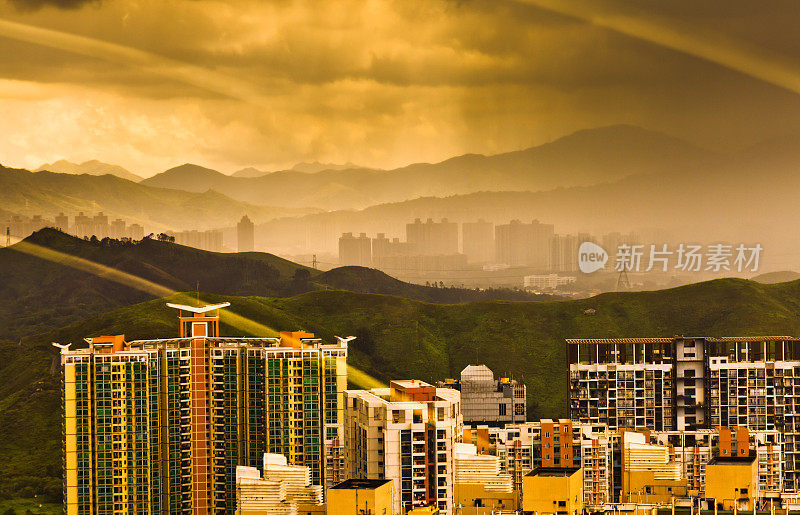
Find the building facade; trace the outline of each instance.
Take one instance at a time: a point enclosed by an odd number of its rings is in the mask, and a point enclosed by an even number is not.
[[[345,470],[348,478],[377,480],[390,479],[394,481],[395,513],[403,513],[415,506],[436,505],[444,515],[453,515],[454,475],[454,446],[461,438],[463,423],[460,407],[460,393],[454,390],[434,387],[418,380],[391,381],[390,387],[367,390],[346,390],[345,395]]]
[[[339,240],[339,264],[346,266],[363,266],[368,267],[372,266],[372,261],[371,256],[372,252],[371,247],[371,240],[367,236],[365,232],[356,237],[351,233],[343,233]]]
[[[78,349],[61,348],[63,383],[65,510],[67,514],[166,513],[232,513],[236,505],[236,466],[261,467],[265,452],[286,455],[290,464],[308,467],[313,484],[330,486],[341,480],[342,454],[343,393],[346,386],[346,341],[325,345],[308,333],[282,333],[280,338],[220,338],[218,315],[208,315],[225,304],[200,308],[180,306],[180,338],[126,342],[123,336],[87,338],[88,348]]]
[[[238,252],[250,252],[254,251],[254,224],[247,215],[244,215],[237,225],[237,244]]]
[[[583,422],[607,423],[611,429],[645,427],[657,430],[686,430],[727,426],[741,426],[753,431],[775,431],[790,436],[800,429],[800,339],[786,336],[640,338],[568,340],[570,413],[573,419]],[[784,442],[783,490],[796,493],[800,487],[800,441],[787,437]]]
[[[461,393],[461,409],[464,421],[468,424],[499,424],[524,422],[526,418],[526,387],[524,382],[509,378],[495,379],[493,372],[485,365],[469,365],[461,371],[459,382],[450,380],[438,383],[437,386],[458,389]]]

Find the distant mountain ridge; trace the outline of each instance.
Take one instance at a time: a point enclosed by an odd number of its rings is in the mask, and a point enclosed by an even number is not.
[[[240,201],[263,202],[268,198],[286,205],[311,205],[326,209],[362,209],[371,205],[409,200],[427,196],[439,197],[485,191],[543,191],[556,188],[590,185],[617,180],[626,176],[662,173],[678,169],[698,170],[717,159],[714,154],[678,139],[634,126],[619,125],[577,132],[546,144],[523,150],[488,156],[469,153],[437,163],[419,163],[388,171],[365,169],[330,169],[309,173],[290,170],[270,173],[259,177],[233,177],[192,164],[198,172],[191,182],[187,182],[187,164],[171,169],[144,180],[142,184],[198,192],[213,189]]]
[[[34,173],[26,170],[6,168],[0,165],[0,204],[6,212],[29,216],[39,214],[51,219],[60,212],[73,216],[81,211],[91,215],[101,210],[112,219],[119,217],[131,223],[137,222],[152,230],[176,229],[208,229],[233,226],[245,213],[252,219],[265,221],[278,216],[300,215],[319,211],[312,208],[288,207],[273,207],[239,202],[218,192],[207,189],[192,193],[152,187],[142,183],[136,183],[111,175],[77,175],[44,171]]]
[[[78,164],[65,160],[60,160],[50,164],[44,164],[35,170],[35,172],[44,171],[59,173],[101,175],[110,174],[128,180],[135,182],[142,181],[141,177],[127,170],[120,166],[101,162],[97,160],[91,160]]]

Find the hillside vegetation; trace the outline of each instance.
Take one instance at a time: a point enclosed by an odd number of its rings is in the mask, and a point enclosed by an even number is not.
[[[50,250],[91,261],[157,284],[173,291],[192,291],[199,285],[201,291],[226,295],[283,297],[320,289],[343,289],[363,292],[392,294],[424,301],[449,303],[497,299],[526,300],[550,300],[554,297],[504,289],[481,291],[452,288],[436,288],[405,283],[376,270],[359,267],[344,267],[323,273],[267,253],[215,253],[152,239],[127,244],[114,240],[95,242],[83,240],[52,229],[43,229],[24,240],[26,248]],[[15,339],[65,325],[94,314],[155,298],[153,294],[120,284],[105,277],[78,270],[57,262],[19,251],[20,245],[0,249],[0,338]]]
[[[276,330],[308,329],[329,340],[335,335],[359,337],[351,343],[349,363],[383,382],[395,378],[415,378],[430,381],[456,376],[467,363],[486,363],[497,375],[523,377],[527,385],[530,418],[566,416],[566,375],[565,338],[700,335],[724,336],[765,334],[800,335],[800,281],[770,285],[735,279],[722,279],[663,291],[605,294],[586,300],[550,302],[483,302],[451,305],[425,303],[392,296],[336,291],[314,291],[288,298],[238,297],[202,294],[203,302],[231,301],[231,311]],[[33,491],[60,496],[58,357],[50,342],[72,342],[79,345],[83,337],[124,332],[128,339],[173,336],[178,332],[174,312],[164,306],[165,299],[157,299],[104,313],[49,332],[0,345],[0,435],[0,496],[14,496]],[[246,328],[229,326],[223,317],[223,335],[264,335]],[[595,316],[584,315],[586,308],[596,308]]]

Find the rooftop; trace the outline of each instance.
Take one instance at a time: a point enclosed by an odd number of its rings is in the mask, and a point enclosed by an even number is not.
[[[566,339],[566,342],[571,345],[584,344],[628,344],[651,343],[669,343],[680,340],[701,340],[713,343],[732,342],[755,342],[778,341],[800,341],[800,338],[789,336],[754,336],[732,337],[690,337],[676,336],[674,337],[638,338],[609,338],[587,339]]]
[[[749,464],[753,463],[756,459],[756,453],[752,453],[747,456],[718,456],[711,459],[707,464],[710,465],[736,465]]]
[[[550,477],[569,477],[579,471],[581,467],[538,467],[525,475],[527,476]]]
[[[331,487],[331,489],[375,489],[393,481],[390,479],[349,479]]]

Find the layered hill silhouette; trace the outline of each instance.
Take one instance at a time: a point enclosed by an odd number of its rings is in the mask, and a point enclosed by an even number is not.
[[[173,291],[191,291],[198,287],[203,291],[223,295],[285,297],[312,290],[327,289],[345,289],[361,292],[392,294],[429,302],[452,303],[494,299],[517,300],[548,300],[554,297],[504,289],[481,291],[453,288],[437,288],[405,283],[378,271],[359,267],[345,267],[323,273],[267,253],[214,253],[172,243],[148,239],[128,244],[114,240],[95,242],[80,239],[53,229],[42,229],[15,246],[0,249],[0,323],[0,338],[17,338],[66,324],[90,315],[154,298],[154,294],[91,272],[69,266],[63,256],[80,258],[153,283]]]
[[[429,381],[456,376],[466,364],[484,363],[500,375],[524,378],[527,387],[530,418],[566,416],[566,356],[564,338],[675,336],[800,335],[800,281],[769,285],[737,279],[723,279],[667,290],[631,293],[608,293],[586,300],[547,302],[483,302],[460,304],[431,304],[393,296],[339,291],[315,291],[288,298],[243,297],[201,294],[202,302],[230,301],[230,311],[274,330],[306,329],[328,340],[335,335],[354,335],[359,337],[350,344],[349,363],[383,382],[396,378],[416,378]],[[128,339],[172,337],[178,332],[174,311],[164,306],[167,300],[184,300],[184,296],[145,302],[102,313],[58,329],[54,324],[43,333],[0,344],[0,431],[5,437],[0,440],[0,495],[15,497],[26,486],[48,498],[58,499],[61,494],[60,461],[58,356],[50,341],[80,345],[83,337],[125,333]],[[222,335],[267,336],[229,325],[231,319],[223,312]],[[583,314],[588,307],[596,310],[594,317]]]
[[[494,155],[466,154],[436,164],[420,163],[388,171],[359,168],[329,169],[312,173],[296,170],[276,172],[257,177],[232,177],[213,170],[190,164],[178,166],[141,182],[147,185],[198,192],[212,189],[238,200],[248,202],[283,202],[287,205],[311,205],[326,209],[359,209],[375,204],[401,201],[427,196],[444,196],[484,191],[540,191],[563,187],[585,186],[619,179],[630,175],[661,173],[677,169],[696,169],[713,161],[716,156],[681,140],[633,126],[619,125],[578,132],[549,143],[524,150]]]
[[[41,214],[51,219],[61,211],[73,216],[81,211],[91,215],[101,210],[112,219],[119,217],[151,228],[176,229],[204,229],[234,225],[245,213],[252,219],[265,221],[275,217],[307,214],[318,210],[296,207],[272,207],[236,201],[217,192],[207,190],[191,193],[153,187],[123,179],[112,175],[76,175],[69,173],[55,173],[44,171],[34,173],[23,169],[13,169],[0,166],[0,205],[8,212],[25,215]]]
[[[55,173],[81,174],[96,175],[103,175],[110,174],[128,180],[135,182],[142,180],[142,178],[120,166],[101,162],[97,160],[91,160],[80,163],[75,163],[65,160],[60,160],[50,164],[44,164],[34,171],[49,171]]]

